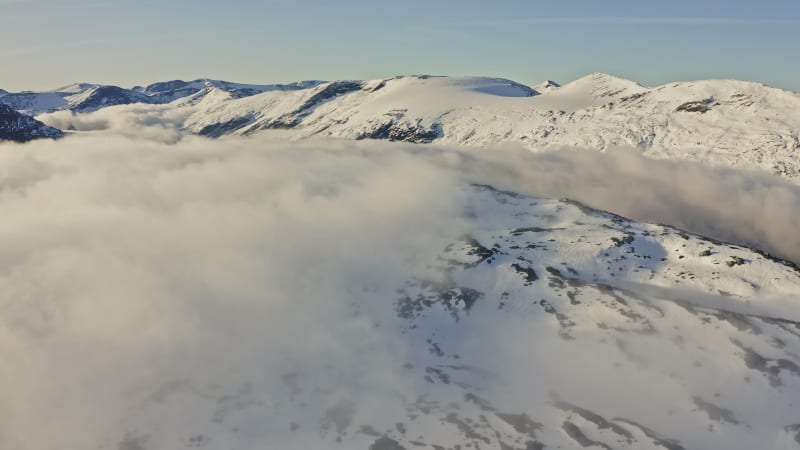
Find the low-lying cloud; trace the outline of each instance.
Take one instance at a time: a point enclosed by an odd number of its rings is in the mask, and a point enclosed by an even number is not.
[[[601,153],[573,150],[536,154],[517,149],[469,150],[369,142],[317,141],[289,144],[258,137],[213,140],[175,135],[156,118],[151,125],[122,121],[133,137],[137,130],[167,130],[133,138],[102,132],[22,145],[0,144],[0,243],[0,353],[5,357],[0,373],[0,447],[26,449],[117,447],[124,450],[143,448],[150,431],[159,436],[151,448],[172,448],[201,433],[210,413],[197,406],[202,399],[216,399],[215,424],[222,430],[226,417],[285,388],[293,373],[304,371],[318,376],[326,400],[342,392],[363,402],[359,414],[375,418],[394,414],[386,392],[416,392],[416,382],[396,369],[408,349],[390,306],[398,288],[413,277],[436,278],[427,265],[448,244],[474,226],[464,212],[468,183],[483,183],[541,196],[564,197],[637,219],[671,224],[713,237],[747,243],[800,262],[800,240],[795,232],[800,210],[800,188],[777,179],[692,164],[650,160],[628,151]],[[262,448],[265,441],[275,448],[309,448],[315,441],[276,419],[287,412],[279,406],[239,420],[252,425],[230,442],[215,442],[213,448]],[[521,326],[496,339],[508,346],[501,354],[519,358],[528,347],[513,348],[515,333],[531,333]],[[91,129],[92,123],[74,123],[81,118],[63,116],[78,129]],[[332,406],[325,403],[308,407],[317,412]],[[500,328],[485,325],[483,332],[496,334]],[[582,362],[569,362],[581,374]]]
[[[797,218],[800,214],[800,187],[782,179],[765,173],[716,167],[685,161],[656,160],[642,156],[637,150],[622,148],[605,152],[577,149],[563,149],[537,153],[510,144],[497,148],[407,147],[409,152],[465,175],[470,175],[480,183],[499,184],[520,192],[554,198],[568,198],[640,221],[663,223],[722,240],[755,247],[800,263],[800,234],[795,232]],[[62,129],[129,137],[135,139],[174,144],[187,136],[181,128],[193,109],[154,105],[120,105],[85,114],[62,111],[37,117],[47,124]],[[365,151],[385,143],[350,146]],[[263,132],[259,140],[270,140],[271,132]],[[279,136],[277,142],[285,140],[285,136]]]
[[[632,149],[619,149],[606,152],[572,149],[535,153],[521,149],[505,148],[501,149],[454,150],[442,149],[426,155],[483,183],[489,183],[523,193],[550,198],[567,198],[639,221],[670,225],[719,240],[751,246],[800,263],[800,236],[797,232],[797,221],[800,216],[800,187],[777,177],[763,173],[708,166],[692,162],[649,159]],[[417,153],[427,153],[424,148]]]
[[[394,296],[394,289],[415,273],[425,271],[414,262],[433,258],[457,231],[465,227],[458,210],[462,194],[453,177],[442,177],[442,171],[401,151],[366,157],[357,152],[271,146],[253,140],[213,141],[189,138],[179,147],[103,135],[20,146],[0,145],[0,207],[7,218],[0,226],[2,272],[0,276],[0,352],[5,358],[0,373],[0,448],[94,448],[101,443],[116,444],[134,423],[183,430],[194,421],[190,411],[140,418],[136,404],[197,388],[209,395],[234,395],[247,382],[259,381],[263,390],[281,383],[279,375],[293,368],[350,361],[342,376],[356,383],[400,383],[387,361],[399,345],[373,329],[374,323],[391,320],[391,307],[351,318],[355,306]],[[283,422],[270,431],[276,443],[288,429]]]
[[[172,144],[177,142],[186,135],[181,132],[182,124],[193,110],[189,108],[175,108],[165,105],[130,104],[107,107],[90,113],[77,113],[70,111],[58,111],[37,116],[37,119],[48,125],[67,131],[88,132],[118,136],[123,136],[139,140],[147,140]]]

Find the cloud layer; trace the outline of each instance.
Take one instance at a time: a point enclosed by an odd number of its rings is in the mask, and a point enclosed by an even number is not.
[[[2,248],[0,350],[5,359],[0,375],[4,387],[0,397],[0,441],[10,448],[93,448],[99,442],[117,443],[137,413],[131,399],[144,399],[161,388],[190,379],[203,389],[230,389],[252,379],[263,381],[262,389],[281,382],[277,375],[291,367],[348,360],[356,367],[374,366],[368,378],[394,377],[381,360],[397,345],[369,327],[381,317],[350,318],[352,305],[393,296],[393,289],[419,269],[413,262],[431,258],[462,225],[457,210],[461,194],[452,177],[442,177],[440,169],[399,152],[366,158],[357,152],[324,151],[314,147],[284,148],[246,140],[222,142],[189,139],[176,146],[100,136],[20,146],[0,145],[0,207],[9,218],[0,225]],[[193,420],[177,410],[175,417],[144,417],[162,427],[184,428]],[[380,307],[374,314],[391,314],[391,308]],[[355,380],[360,370],[346,376]]]
[[[116,444],[136,427],[199,433],[195,398],[229,398],[218,407],[227,413],[251,397],[263,398],[283,388],[286,374],[305,368],[333,392],[358,392],[368,416],[391,415],[382,399],[390,389],[414,393],[414,381],[397,372],[396,362],[409,350],[397,329],[391,303],[397,288],[413,277],[435,278],[426,265],[449,243],[475,226],[464,213],[468,182],[478,182],[549,197],[567,197],[634,218],[671,224],[718,238],[749,243],[800,261],[800,243],[794,229],[800,210],[800,192],[796,186],[758,175],[648,159],[626,151],[605,154],[575,150],[538,154],[510,148],[485,151],[338,141],[312,141],[300,144],[275,143],[263,136],[212,140],[175,135],[157,119],[143,128],[138,123],[120,122],[134,138],[101,133],[19,145],[0,144],[0,207],[6,219],[0,222],[0,312],[0,353],[5,356],[0,372],[0,447],[27,449],[82,448]],[[241,436],[236,445],[265,443],[304,445],[281,423],[270,422],[280,411],[252,417],[262,434]],[[498,366],[524,354],[527,348],[512,348],[512,338],[497,336],[507,347],[497,359]],[[134,449],[139,435],[131,435],[127,450]]]
[[[77,114],[71,111],[59,111],[38,116],[37,119],[49,125],[63,130],[122,136],[135,139],[167,143],[176,143],[184,136],[180,129],[187,116],[192,112],[192,108],[172,108],[162,105],[132,104],[107,107],[91,113]]]
[[[666,224],[720,240],[751,246],[800,263],[800,236],[796,231],[797,218],[800,214],[800,187],[768,174],[705,166],[697,163],[649,159],[634,150],[620,149],[602,153],[588,150],[566,149],[537,154],[513,148],[467,151],[442,149],[439,154],[430,153],[425,157],[440,158],[444,164],[471,176],[476,180],[495,184],[517,191],[550,198],[568,198],[639,221]]]

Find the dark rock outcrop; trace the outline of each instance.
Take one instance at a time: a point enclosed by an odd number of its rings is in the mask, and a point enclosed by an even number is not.
[[[55,128],[48,126],[41,122],[29,116],[24,115],[6,105],[0,104],[0,141],[7,140],[17,142],[26,142],[34,139],[43,138],[49,138],[53,139],[63,137],[63,132]]]
[[[703,114],[710,111],[715,102],[713,98],[703,99],[705,100],[696,101],[692,101],[684,103],[678,106],[675,110],[677,112],[695,112]]]

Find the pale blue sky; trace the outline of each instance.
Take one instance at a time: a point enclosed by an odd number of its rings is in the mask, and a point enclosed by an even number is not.
[[[284,82],[305,79],[365,79],[412,73],[501,76],[532,85],[548,78],[564,83],[594,71],[608,72],[654,86],[668,81],[707,78],[734,78],[752,80],[800,91],[800,1],[796,0],[669,0],[580,0],[555,2],[511,0],[394,0],[262,0],[0,0],[0,88],[12,90],[53,88],[80,80],[129,86],[167,79],[209,77],[245,82]]]

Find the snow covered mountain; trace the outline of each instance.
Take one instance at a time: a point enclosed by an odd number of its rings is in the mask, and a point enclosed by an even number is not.
[[[265,129],[291,130],[290,136],[297,139],[320,135],[351,139],[386,139],[422,143],[432,142],[486,147],[507,143],[520,144],[536,151],[569,146],[603,150],[614,146],[632,146],[655,158],[684,159],[767,171],[800,181],[800,94],[748,82],[720,80],[675,83],[652,88],[604,74],[594,74],[560,87],[552,82],[539,86],[540,92],[507,80],[483,78],[403,77],[363,82],[334,82],[295,92],[272,92],[236,100],[206,103],[197,107],[184,123],[187,130],[204,135],[246,134]]]
[[[267,93],[240,101],[207,103],[198,108],[186,121],[186,128],[201,135],[246,134],[265,129],[288,129],[299,131],[299,136],[323,135],[352,139],[385,139],[421,143],[428,143],[446,136],[441,119],[445,113],[471,107],[477,101],[485,103],[502,102],[506,99],[517,99],[539,96],[537,91],[513,81],[494,78],[467,78],[416,76],[367,81],[338,81],[323,84],[314,88],[283,95],[279,93]]]
[[[81,113],[91,112],[110,106],[139,103],[148,104],[162,104],[215,89],[229,93],[232,98],[240,98],[274,90],[292,90],[312,87],[320,83],[316,81],[306,81],[288,84],[262,85],[253,85],[233,83],[219,80],[200,79],[188,82],[179,80],[155,83],[145,87],[138,86],[131,89],[127,89],[116,86],[81,83],[66,86],[52,91],[10,93],[0,90],[0,103],[5,104],[23,113],[34,115],[63,110],[75,111]]]
[[[234,83],[220,80],[199,79],[189,82],[178,80],[159,82],[143,87],[134,87],[132,91],[144,93],[155,103],[167,103],[182,98],[192,96],[201,92],[213,89],[218,89],[230,93],[233,98],[242,98],[270,91],[287,91],[310,88],[322,83],[322,81],[304,81],[287,84],[258,85]]]
[[[246,85],[213,80],[169,81],[131,89],[85,84],[70,86],[52,92],[0,94],[0,101],[28,114],[67,110],[83,113],[114,105],[134,103],[153,104],[152,109],[174,108],[178,116],[186,118],[176,128],[210,137],[251,133],[264,130],[282,130],[282,136],[295,140],[318,136],[352,139],[386,139],[400,141],[489,147],[501,144],[522,145],[535,151],[568,147],[604,149],[621,146],[637,147],[650,157],[693,161],[767,171],[796,181],[800,180],[800,94],[749,82],[720,80],[672,83],[654,88],[598,72],[562,86],[550,80],[533,88],[499,78],[409,76],[367,81],[303,82],[285,85]]]
[[[109,106],[143,102],[149,102],[148,97],[114,86],[103,86],[84,83],[67,86],[55,91],[37,93],[33,92],[7,93],[0,97],[0,103],[7,105],[23,113],[33,115],[60,110],[71,110],[79,112],[89,112]]]
[[[800,268],[758,252],[662,226],[638,223],[571,202],[533,198],[474,184],[467,205],[476,230],[468,236],[452,236],[452,241],[431,264],[440,270],[440,279],[409,279],[394,298],[371,298],[368,304],[351,304],[353,314],[365,322],[366,329],[380,329],[406,344],[407,352],[388,356],[401,382],[376,394],[363,384],[382,383],[371,378],[370,367],[337,366],[335,360],[267,376],[283,386],[277,391],[254,382],[239,386],[206,386],[191,379],[169,380],[151,391],[140,389],[129,399],[128,434],[112,437],[105,445],[122,449],[197,448],[326,448],[385,450],[440,449],[705,449],[797,448],[800,443],[800,315],[796,306],[800,293]],[[181,417],[181,427],[159,427],[158,417]],[[379,310],[393,310],[394,320],[381,321]]]
[[[56,138],[63,137],[63,133],[57,129],[46,125],[41,122],[30,117],[22,114],[5,105],[0,104],[0,142],[6,140],[18,142],[24,142],[40,138]]]
[[[409,333],[426,352],[416,355],[407,370],[415,371],[431,385],[431,396],[412,400],[402,433],[385,426],[378,429],[407,448],[414,448],[413,439],[427,426],[449,427],[465,448],[576,448],[580,447],[693,449],[698,448],[792,448],[791,441],[800,444],[800,430],[791,411],[800,399],[800,324],[796,310],[800,281],[799,267],[751,250],[696,236],[668,227],[637,223],[570,202],[537,199],[478,185],[473,207],[480,230],[447,248],[439,262],[445,281],[419,281],[404,289],[395,309],[408,321]],[[508,379],[504,369],[470,358],[503,343],[475,343],[490,326],[508,326],[509,340],[522,339],[531,344],[527,352],[512,356],[532,359],[525,376],[543,401],[532,409],[513,409],[515,392],[483,391],[480,386],[489,377]],[[652,399],[654,409],[637,410],[618,396],[622,385],[627,396]],[[592,373],[571,374],[585,364],[556,356],[576,354],[576,348],[591,360]],[[545,392],[536,387],[537,379],[562,385]],[[683,394],[671,399],[664,385],[682,386]],[[444,391],[462,400],[452,404],[440,396]],[[728,372],[725,381],[713,382],[722,370]],[[501,325],[518,320],[522,323],[519,335],[515,324]]]

